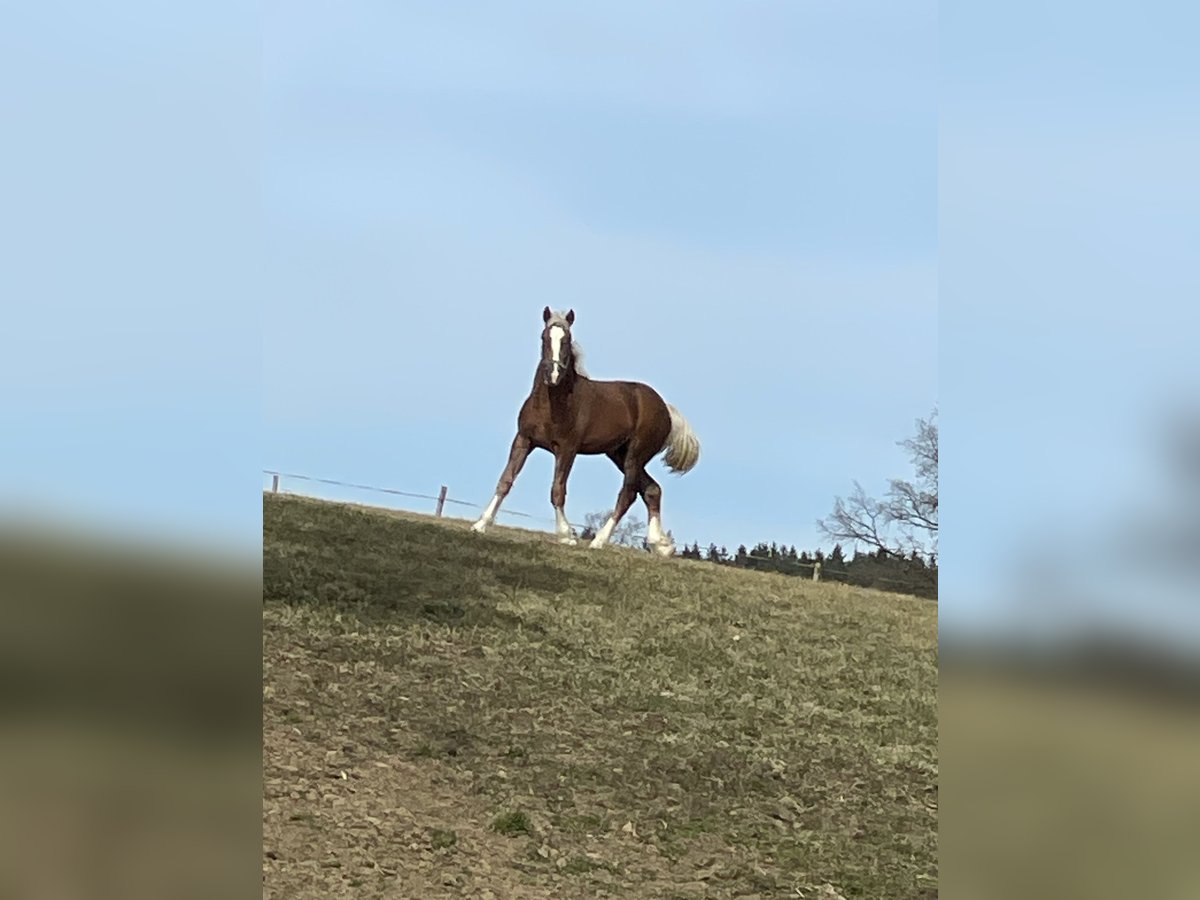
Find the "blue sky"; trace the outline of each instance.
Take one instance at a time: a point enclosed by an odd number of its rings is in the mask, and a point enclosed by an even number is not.
[[[898,442],[937,404],[936,107],[935,7],[931,4],[657,6],[628,12],[549,5],[474,9],[469,17],[439,6],[362,3],[279,7],[267,18],[264,179],[268,256],[264,343],[264,466],[432,494],[444,482],[455,496],[483,504],[490,497],[536,364],[542,306],[573,307],[593,376],[646,381],[687,414],[703,441],[703,462],[682,480],[664,478],[664,524],[682,541],[819,543],[814,524],[856,477],[877,492],[908,467]],[[620,478],[606,459],[577,462],[569,487],[568,513],[574,521],[613,504]],[[532,456],[505,506],[548,517],[551,456]]]

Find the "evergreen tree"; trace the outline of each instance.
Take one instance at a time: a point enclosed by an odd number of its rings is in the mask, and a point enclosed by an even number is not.
[[[822,571],[822,578],[827,578],[843,582],[847,580],[847,567],[842,548],[840,544],[835,544],[834,548],[826,561]]]
[[[766,558],[769,554],[767,545],[760,541],[749,551],[745,564],[749,568],[759,570],[763,569],[766,564]]]

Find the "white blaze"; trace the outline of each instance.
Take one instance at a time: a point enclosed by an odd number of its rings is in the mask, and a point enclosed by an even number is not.
[[[562,343],[565,336],[565,330],[560,326],[553,326],[550,330],[551,356],[552,369],[550,378],[551,384],[557,384],[561,374],[562,366],[561,356],[562,348]]]

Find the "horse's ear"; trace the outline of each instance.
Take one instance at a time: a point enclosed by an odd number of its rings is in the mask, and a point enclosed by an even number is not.
[[[569,309],[567,313],[565,318],[569,326],[574,324],[575,316],[573,309]]]
[[[546,306],[543,312],[543,319],[544,323],[549,321],[552,315],[550,307]]]

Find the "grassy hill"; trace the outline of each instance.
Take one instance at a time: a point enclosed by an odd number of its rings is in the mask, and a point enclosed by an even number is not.
[[[272,897],[760,897],[861,898],[937,896],[937,606],[918,599],[611,548],[601,552],[556,545],[548,535],[505,528],[474,536],[465,523],[286,496],[264,495],[264,895]]]

